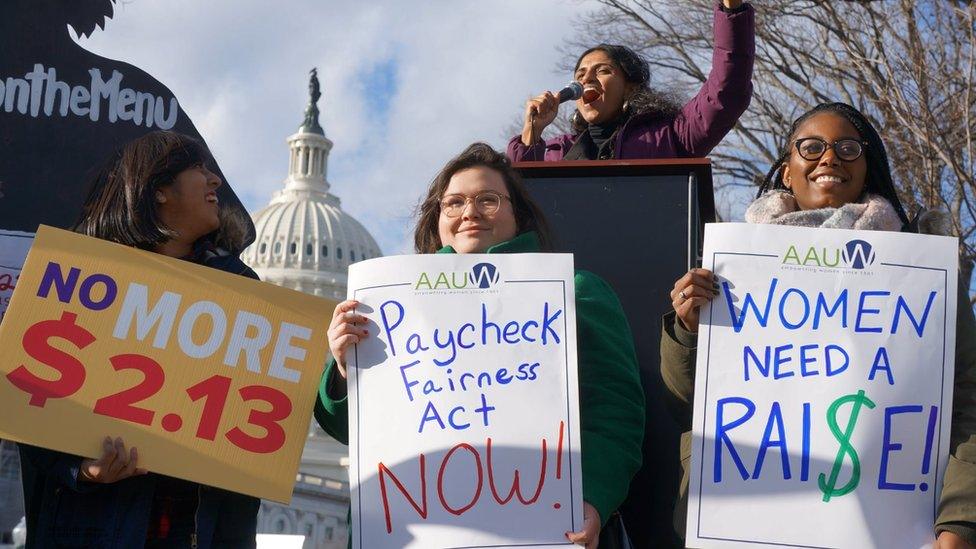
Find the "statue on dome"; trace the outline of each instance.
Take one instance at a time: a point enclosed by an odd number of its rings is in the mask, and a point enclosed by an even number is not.
[[[313,68],[310,72],[309,90],[310,98],[309,104],[305,112],[305,117],[301,127],[306,131],[325,135],[319,123],[318,119],[319,115],[319,111],[317,107],[317,102],[321,96],[319,81],[317,75],[317,69]]]
[[[320,90],[320,86],[319,81],[317,77],[317,68],[312,68],[310,72],[310,77],[309,88],[311,100],[311,104],[317,104],[317,102],[321,96]]]

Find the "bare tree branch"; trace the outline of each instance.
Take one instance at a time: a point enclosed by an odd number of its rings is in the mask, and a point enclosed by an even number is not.
[[[716,191],[754,186],[785,147],[791,121],[820,102],[843,101],[856,106],[876,124],[885,141],[899,196],[908,209],[938,208],[947,210],[960,237],[960,257],[966,282],[976,256],[976,89],[976,3],[966,0],[890,0],[885,2],[813,0],[763,0],[755,4],[757,20],[757,53],[752,104],[735,129],[714,152]],[[586,39],[566,43],[566,64],[571,64],[580,50],[601,41],[626,44],[648,58],[657,85],[690,98],[706,78],[711,66],[711,0],[599,0],[599,8],[574,22]]]

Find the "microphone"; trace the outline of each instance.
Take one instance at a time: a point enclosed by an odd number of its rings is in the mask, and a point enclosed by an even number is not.
[[[583,85],[576,81],[573,81],[558,92],[557,97],[559,104],[567,101],[576,100],[582,97],[583,91]]]
[[[556,95],[557,100],[560,104],[567,101],[579,99],[583,94],[583,85],[576,81],[573,81],[559,91]],[[533,106],[529,114],[531,123],[535,124],[535,118],[538,113],[537,107]]]

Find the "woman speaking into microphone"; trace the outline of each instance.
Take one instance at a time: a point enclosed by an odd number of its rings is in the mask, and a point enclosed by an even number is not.
[[[506,153],[514,161],[539,161],[697,157],[707,155],[733,127],[750,102],[752,91],[751,78],[755,51],[754,10],[740,0],[721,0],[714,11],[714,46],[711,71],[700,92],[682,107],[649,86],[650,74],[648,62],[626,46],[599,44],[585,51],[575,63],[574,80],[583,86],[582,96],[576,100],[576,111],[572,117],[572,132],[545,141],[541,139],[542,132],[555,119],[560,101],[556,94],[548,91],[526,102],[523,131],[510,140]]]

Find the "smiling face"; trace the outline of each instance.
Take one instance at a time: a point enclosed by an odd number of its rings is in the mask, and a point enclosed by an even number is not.
[[[441,199],[449,195],[460,195],[466,198],[473,198],[482,192],[491,191],[503,197],[496,212],[489,216],[481,213],[473,200],[467,200],[460,215],[456,217],[448,217],[442,210],[438,219],[438,232],[442,246],[452,246],[457,253],[482,253],[492,246],[513,239],[517,234],[517,225],[509,193],[501,174],[494,170],[483,166],[476,166],[456,172],[450,179]]]
[[[216,190],[222,183],[221,179],[202,164],[180,171],[171,184],[163,186],[156,190],[157,213],[163,224],[177,233],[180,241],[191,244],[200,238],[220,228],[219,205]]]
[[[584,119],[591,124],[602,124],[612,120],[620,115],[625,98],[631,90],[632,85],[627,82],[624,73],[606,52],[602,50],[595,50],[581,58],[574,76],[576,80],[582,84],[584,89],[583,95],[576,103],[577,108]]]
[[[848,120],[836,114],[825,112],[810,117],[798,128],[791,144],[791,151],[789,159],[783,170],[783,184],[792,191],[801,210],[809,210],[830,207],[836,208],[859,200],[865,189],[867,166],[865,153],[853,161],[845,161],[838,158],[834,149],[828,145],[822,156],[817,160],[806,160],[798,152],[794,144],[797,140],[810,137],[816,137],[830,144],[843,139],[863,140],[861,135]]]

